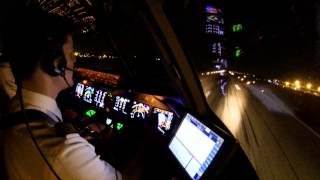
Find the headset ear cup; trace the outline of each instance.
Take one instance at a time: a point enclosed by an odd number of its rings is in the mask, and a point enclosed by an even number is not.
[[[43,57],[41,63],[42,66],[44,71],[50,75],[53,76],[59,76],[64,75],[67,63],[67,62],[64,55],[63,50],[62,48],[65,41],[65,38],[59,39],[49,36],[48,39],[48,43],[46,52]]]
[[[67,63],[66,65],[66,58],[65,60],[64,56],[62,56],[54,60],[53,64],[54,68],[54,73],[55,71],[56,75],[64,75],[65,73]]]

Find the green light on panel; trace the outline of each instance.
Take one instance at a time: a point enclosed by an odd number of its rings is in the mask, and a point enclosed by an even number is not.
[[[96,111],[94,110],[88,110],[85,114],[89,117],[91,117],[95,115],[96,113]]]
[[[237,32],[242,30],[243,28],[242,24],[236,24],[232,26],[233,32]]]
[[[237,49],[235,52],[235,56],[238,57],[240,56],[242,52],[241,49]]]
[[[113,124],[111,124],[110,128],[114,129],[113,128]]]
[[[121,123],[117,123],[117,130],[121,130],[123,128],[123,124]]]

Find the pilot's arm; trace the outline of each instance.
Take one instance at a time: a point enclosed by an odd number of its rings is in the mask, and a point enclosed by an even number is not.
[[[100,159],[100,156],[95,153],[94,147],[90,144],[78,134],[74,133],[75,134],[70,134],[66,136],[66,140],[62,149],[58,154],[58,156],[54,163],[55,168],[57,172],[61,179],[89,180],[117,180],[115,179],[121,180],[122,178],[121,174],[113,167],[108,163]]]
[[[11,70],[10,64],[7,62],[1,62],[0,65],[0,87],[3,91],[8,99],[9,99],[13,98],[16,94],[17,87],[15,81],[14,77]]]

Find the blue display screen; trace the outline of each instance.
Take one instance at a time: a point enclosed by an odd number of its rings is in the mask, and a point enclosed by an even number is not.
[[[158,108],[154,108],[153,112],[156,116],[158,126],[158,130],[163,134],[164,134],[171,129],[171,127],[173,116],[173,112],[168,111]]]

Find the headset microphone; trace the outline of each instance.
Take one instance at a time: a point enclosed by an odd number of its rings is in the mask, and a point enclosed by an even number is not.
[[[63,74],[59,75],[63,78],[69,88],[71,88],[71,86],[68,81],[65,75],[66,74]]]
[[[68,67],[63,67],[61,72],[59,74],[64,80],[69,88],[71,88],[72,87],[68,81],[65,75],[65,72],[66,70],[74,72],[74,70]]]

